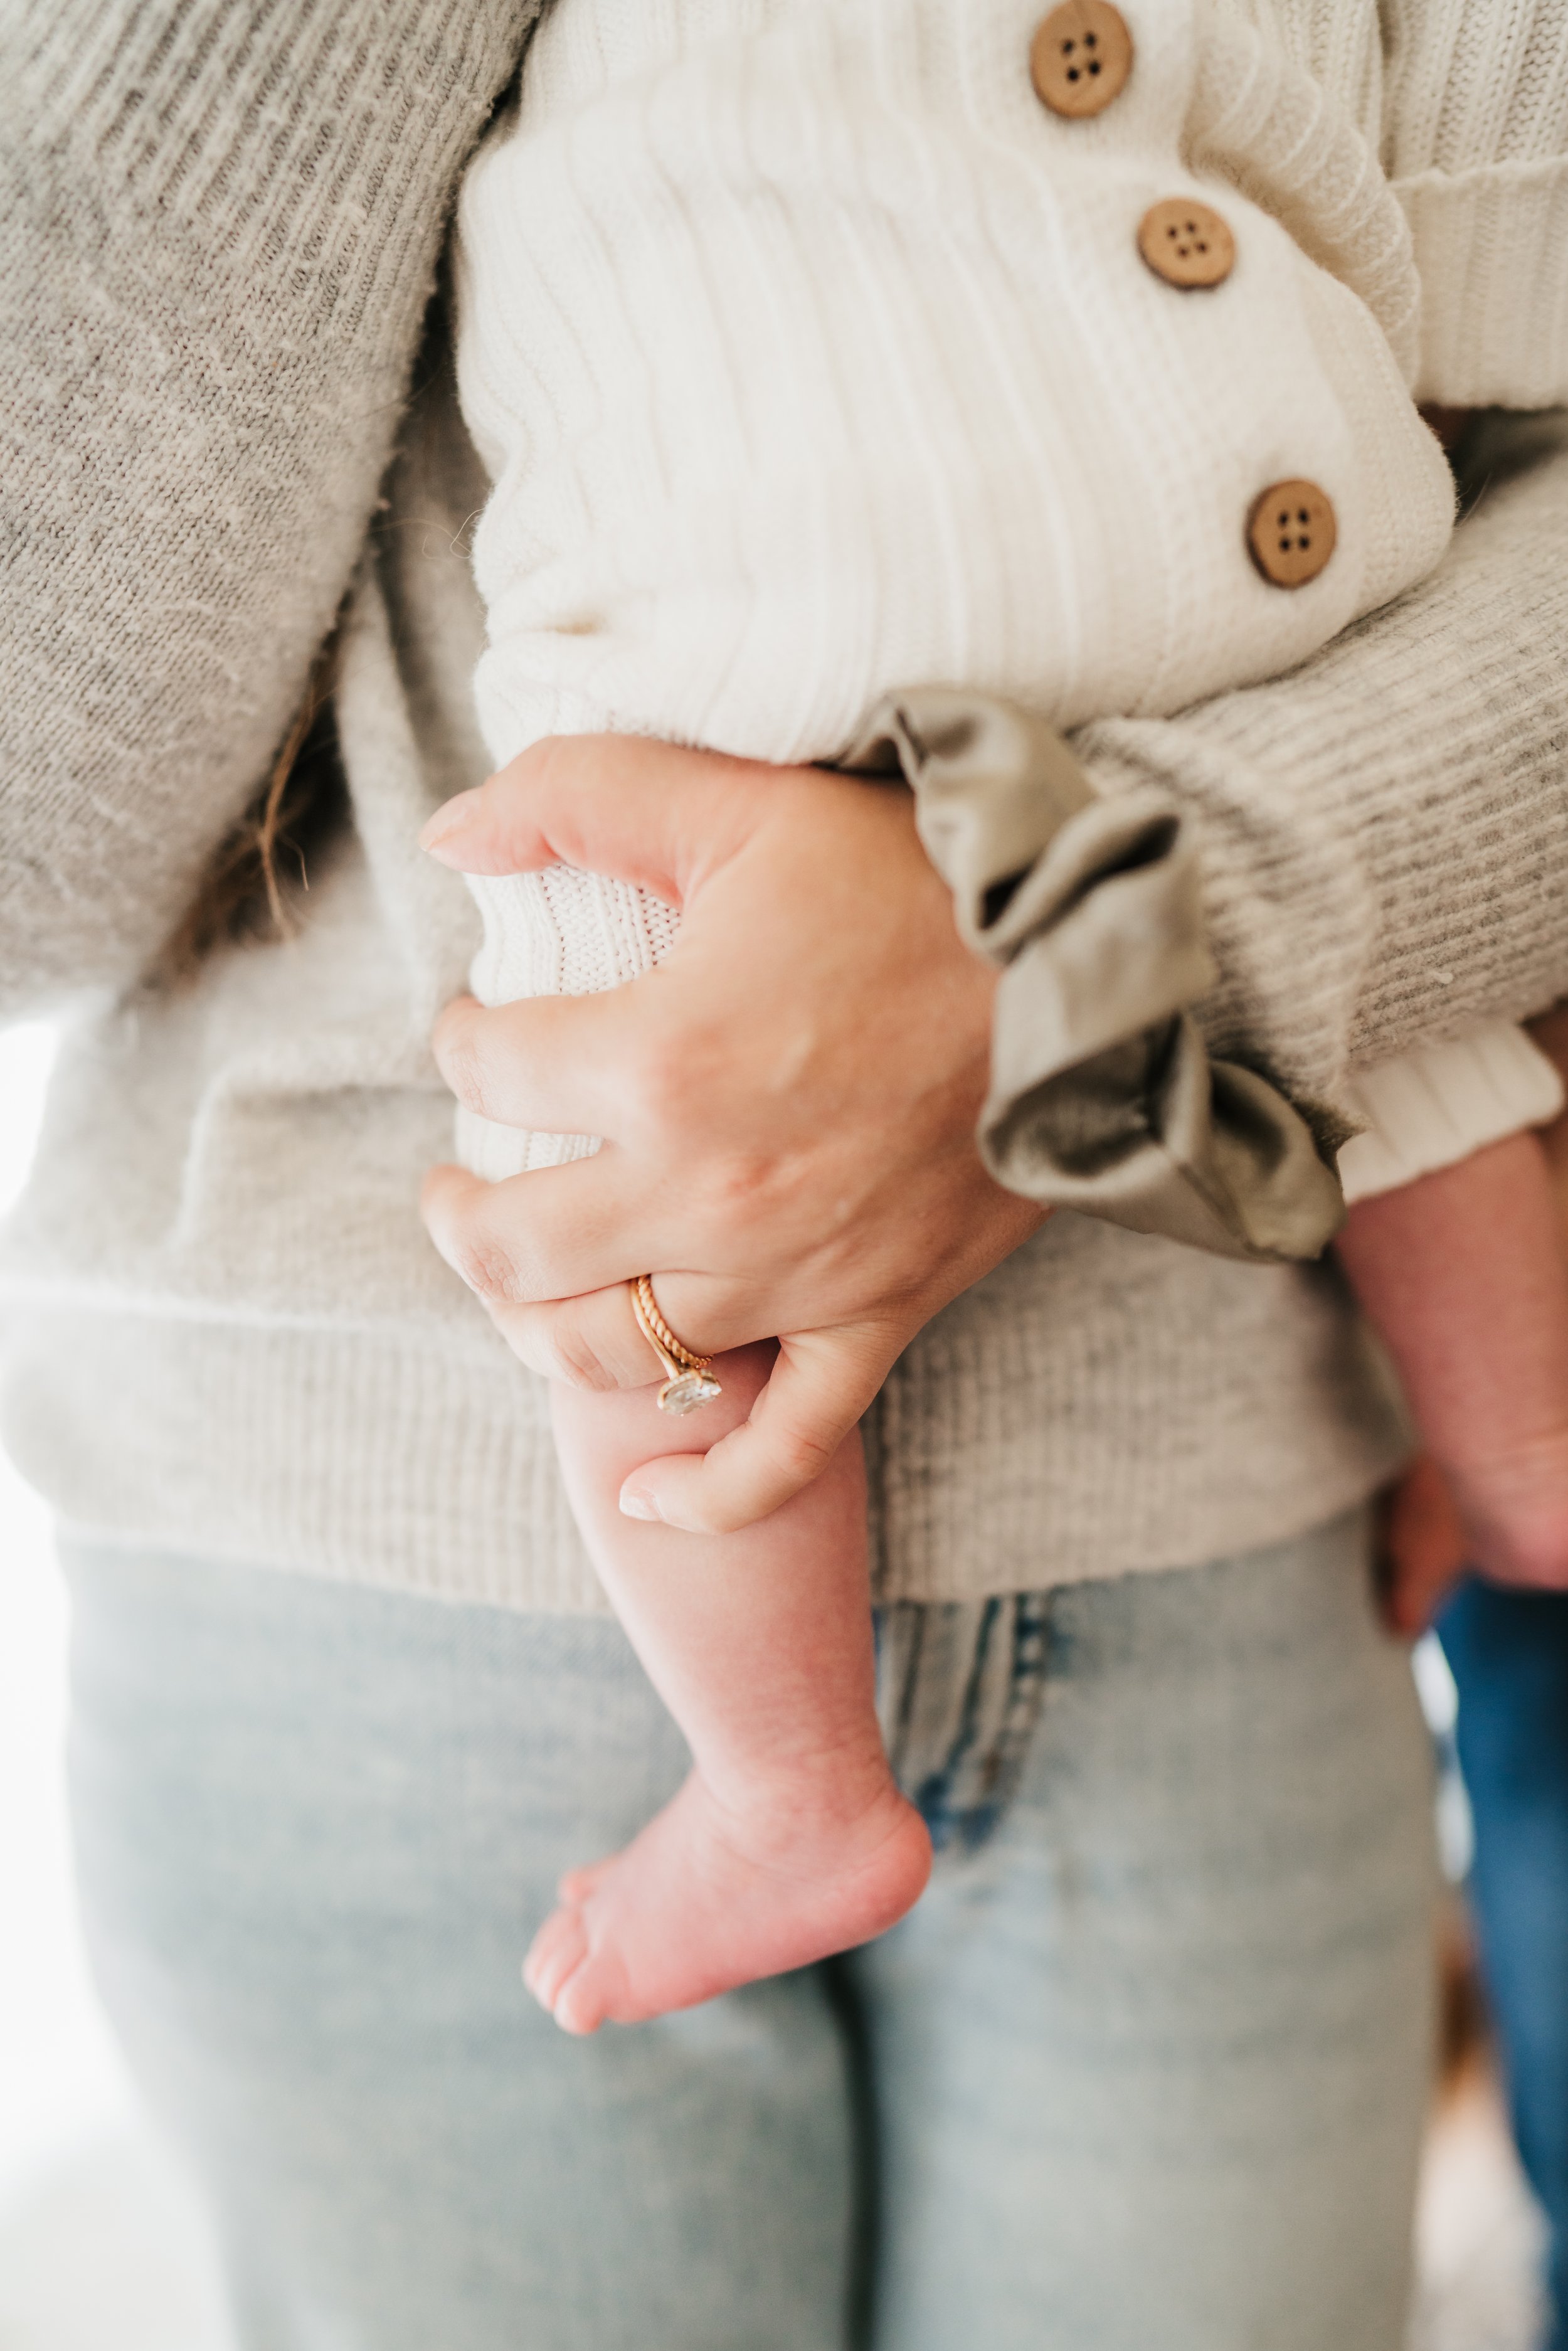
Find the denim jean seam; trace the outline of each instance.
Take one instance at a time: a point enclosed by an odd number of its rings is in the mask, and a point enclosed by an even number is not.
[[[1019,1782],[1044,1705],[1053,1652],[1051,1638],[1051,1593],[1026,1593],[988,1599],[982,1605],[968,1661],[957,1725],[944,1757],[909,1791],[931,1834],[935,1850],[973,1855],[988,1841],[1005,1816]],[[903,1660],[889,1741],[890,1760],[902,1782],[912,1729],[917,1719],[923,1670],[928,1667],[926,1632],[933,1607],[959,1612],[964,1604],[928,1604],[915,1612],[907,1656]],[[1007,1681],[996,1729],[983,1750],[979,1743],[988,1682],[1005,1612],[1009,1630]],[[972,1774],[973,1794],[965,1792],[965,1773]]]

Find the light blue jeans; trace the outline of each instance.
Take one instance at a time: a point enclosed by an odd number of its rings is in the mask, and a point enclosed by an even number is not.
[[[1359,1517],[1254,1556],[977,1606],[893,1610],[882,1636],[889,1742],[944,1844],[932,1886],[914,1915],[873,1947],[658,2023],[569,2041],[523,1995],[517,1961],[562,1867],[622,1843],[679,1782],[683,1748],[614,1624],[457,1607],[184,1559],[76,1547],[74,1792],[85,1907],[102,1989],[147,2092],[209,2185],[246,2351],[1399,2351],[1415,2169],[1431,2045],[1429,1764],[1404,1657],[1374,1627]]]

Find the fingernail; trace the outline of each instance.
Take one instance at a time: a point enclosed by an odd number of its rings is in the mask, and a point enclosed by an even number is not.
[[[651,1497],[641,1491],[623,1489],[619,1499],[619,1507],[622,1514],[639,1520],[659,1521],[660,1514]]]
[[[479,789],[471,789],[453,797],[431,816],[419,834],[419,846],[427,852],[435,850],[443,841],[461,828],[472,812],[474,805],[480,798]]]

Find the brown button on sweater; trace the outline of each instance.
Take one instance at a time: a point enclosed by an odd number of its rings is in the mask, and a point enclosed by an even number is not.
[[[1134,46],[1125,20],[1109,0],[1065,0],[1039,25],[1030,50],[1030,75],[1037,96],[1053,113],[1071,119],[1092,117],[1110,106],[1123,89],[1133,67]]]

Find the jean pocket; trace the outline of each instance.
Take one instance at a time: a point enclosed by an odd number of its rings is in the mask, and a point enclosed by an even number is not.
[[[878,1711],[892,1766],[904,1790],[923,1813],[937,1852],[974,1853],[992,1835],[1013,1798],[1044,1701],[1051,1655],[1051,1594],[1025,1593],[960,1603],[895,1603],[876,1613]]]

